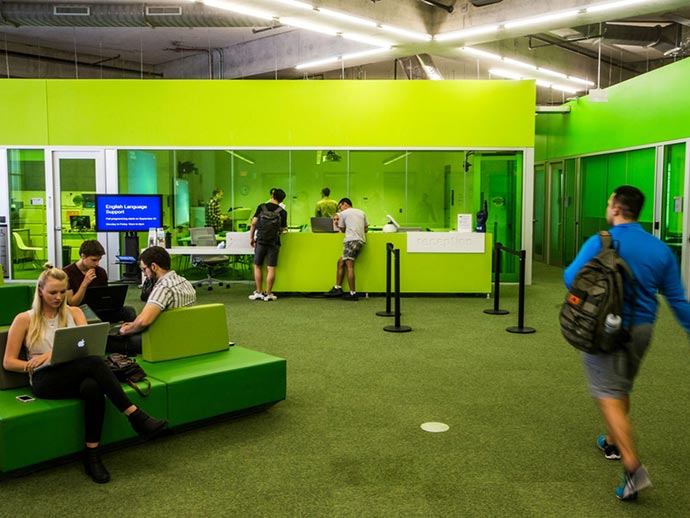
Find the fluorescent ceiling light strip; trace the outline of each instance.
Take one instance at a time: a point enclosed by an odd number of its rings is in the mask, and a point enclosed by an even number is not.
[[[420,41],[432,41],[432,36],[428,34],[419,33],[402,29],[395,27],[381,24],[379,27],[383,31]]]
[[[345,39],[356,41],[377,47],[388,47],[392,46],[392,42],[374,37],[370,37],[365,35],[361,35],[356,33],[349,33],[345,32],[340,35]]]
[[[383,31],[419,41],[432,41],[432,35],[410,31],[396,27],[378,23],[372,19],[364,18],[352,15],[326,8],[319,7],[315,7],[309,4],[295,0],[271,0],[274,2],[306,10],[311,10],[326,17],[365,27],[378,28]],[[338,32],[345,32],[344,30]]]
[[[240,14],[244,14],[253,17],[266,20],[272,20],[276,17],[267,11],[259,10],[232,3],[229,3],[217,0],[202,0],[202,4],[212,7]]]
[[[383,165],[389,165],[410,155],[410,152],[405,152],[401,154],[394,157],[383,162]]]
[[[295,0],[271,0],[274,2],[289,6],[298,8],[306,10],[312,10],[314,9],[313,5]]]
[[[332,27],[322,25],[304,21],[297,18],[287,17],[280,17],[279,19],[280,23],[291,26],[311,31],[329,35],[335,36],[339,35],[340,31]]]
[[[228,150],[226,150],[227,153],[251,165],[255,165],[255,162],[248,158],[234,151]]]
[[[440,42],[452,40],[457,40],[474,36],[486,34],[498,31],[502,27],[497,24],[495,25],[482,26],[436,35],[432,38]]]
[[[603,11],[608,10],[620,8],[626,8],[638,4],[643,3],[647,3],[649,0],[623,0],[619,1],[605,3],[588,6],[584,8],[586,13],[594,13]]]
[[[513,28],[542,23],[564,20],[575,17],[579,15],[615,9],[621,9],[648,2],[648,0],[618,0],[616,1],[582,6],[577,9],[563,11],[555,13],[508,21],[502,24],[494,24],[474,27],[463,30],[434,35],[435,40],[441,42],[445,41],[466,39],[475,36],[492,33],[504,28]]]
[[[509,70],[493,68],[489,70],[489,74],[504,78],[516,80],[529,79],[535,79],[537,85],[569,93],[578,93],[577,89],[569,86],[554,84],[544,80],[531,77],[527,77],[521,74]]]
[[[592,86],[595,84],[591,81],[571,76],[555,71],[549,69],[541,68],[531,64],[508,58],[495,54],[470,47],[462,47],[460,50],[474,56],[503,62],[515,66],[531,70],[541,74],[560,78],[574,83]]]
[[[347,54],[340,56],[336,56],[306,63],[300,64],[295,67],[297,69],[311,68],[333,63],[340,61],[344,61],[353,60],[385,52],[390,51],[390,47],[384,47],[382,48],[372,49],[364,51]]]
[[[504,28],[508,29],[530,25],[534,25],[543,23],[563,20],[577,16],[581,12],[578,10],[572,10],[568,11],[565,11],[539,16],[511,21],[504,24]]]
[[[327,17],[333,18],[362,26],[373,27],[373,28],[377,27],[377,23],[372,20],[365,19],[339,12],[328,9],[322,8],[318,8],[318,12],[323,15]]]

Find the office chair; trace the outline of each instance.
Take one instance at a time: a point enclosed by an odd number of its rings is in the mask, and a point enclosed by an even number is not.
[[[207,283],[210,292],[214,283],[229,288],[230,284],[218,279],[216,279],[212,276],[213,268],[221,266],[227,266],[230,260],[228,256],[221,255],[213,256],[204,255],[194,256],[192,253],[191,261],[194,266],[201,266],[206,268],[207,272],[207,278],[199,281],[192,282],[193,287],[197,287]],[[190,244],[193,246],[216,246],[215,230],[211,227],[192,227],[190,230]]]
[[[30,246],[26,245],[20,233],[13,230],[12,235],[17,253],[14,262],[19,263],[29,262],[33,263],[35,269],[40,269],[41,266],[36,256],[36,253],[42,251],[42,248]],[[28,258],[28,262],[24,260]]]

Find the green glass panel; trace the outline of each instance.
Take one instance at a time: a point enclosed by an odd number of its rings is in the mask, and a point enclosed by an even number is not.
[[[68,158],[60,158],[59,163],[59,177],[60,185],[62,242],[57,245],[62,251],[61,261],[64,266],[79,259],[79,249],[83,240],[96,239],[95,222],[96,163],[94,159]]]
[[[682,253],[683,200],[684,189],[685,145],[684,143],[664,146],[664,160],[663,183],[661,227],[661,239],[671,247],[680,262]]]
[[[10,233],[11,255],[10,276],[15,279],[36,279],[42,270],[42,263],[47,260],[47,214],[44,152],[40,150],[22,150],[16,149],[7,151],[8,165],[8,190],[10,213],[9,229]]]
[[[556,266],[562,266],[562,248],[563,244],[562,237],[563,211],[563,202],[562,198],[563,186],[563,163],[553,163],[550,168],[551,185],[550,196],[550,225],[549,229],[550,237],[549,264]]]
[[[543,165],[535,166],[534,207],[533,238],[533,252],[535,259],[543,260],[544,252],[544,228],[546,212],[545,211],[545,169]]]
[[[574,202],[575,198],[576,182],[576,159],[570,159],[565,161],[564,185],[563,202],[563,224],[562,228],[563,250],[563,266],[570,264],[576,255],[576,207]]]

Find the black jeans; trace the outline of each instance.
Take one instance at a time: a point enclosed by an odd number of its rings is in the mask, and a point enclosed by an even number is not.
[[[106,351],[108,354],[115,353],[119,353],[132,356],[142,353],[142,340],[141,333],[122,335],[119,334],[119,328],[112,328],[110,333],[107,338]]]
[[[79,398],[85,401],[85,442],[100,442],[105,409],[105,394],[121,413],[133,404],[124,392],[119,382],[100,356],[88,356],[67,363],[46,367],[33,374],[32,379],[32,390],[37,397],[44,399],[56,399]]]
[[[116,323],[121,322],[130,322],[136,320],[136,312],[134,308],[130,306],[124,306],[118,310],[110,311],[100,311],[96,312],[97,316],[104,322]]]

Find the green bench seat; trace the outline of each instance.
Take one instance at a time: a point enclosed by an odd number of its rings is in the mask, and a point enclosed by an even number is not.
[[[168,393],[168,418],[171,426],[176,426],[269,403],[273,403],[286,398],[286,360],[273,356],[241,347],[235,346],[224,351],[156,363],[141,361],[142,366],[149,376],[162,381],[166,384]]]
[[[48,400],[38,398],[26,404],[16,400],[16,396],[24,394],[32,395],[29,386],[0,391],[0,472],[8,472],[82,451],[84,447],[83,412],[83,401],[76,399]],[[165,383],[149,377],[151,384],[151,392],[145,399],[138,395],[131,387],[123,385],[124,390],[133,403],[155,416],[167,416],[167,392]],[[137,436],[127,421],[108,400],[106,407],[102,444],[109,444]],[[140,388],[145,389],[145,384],[139,383]]]

